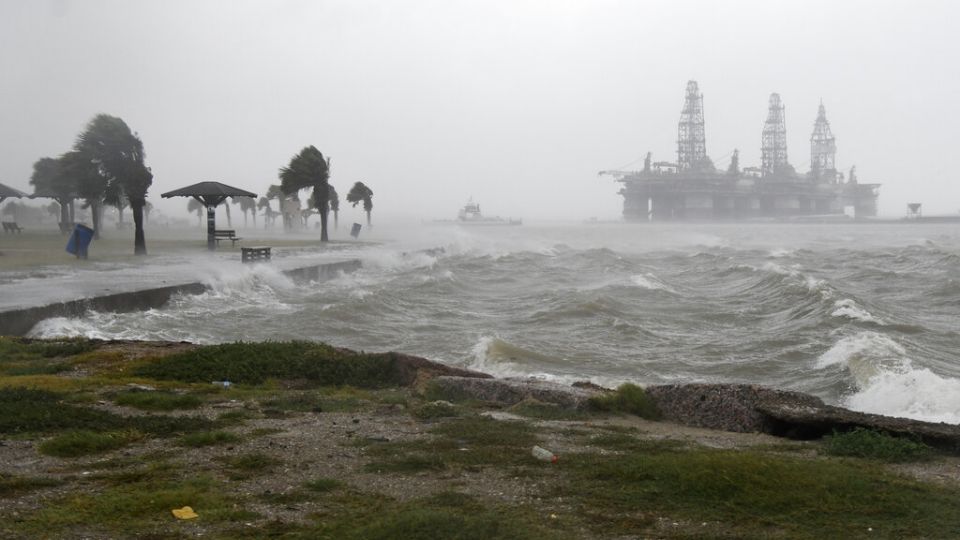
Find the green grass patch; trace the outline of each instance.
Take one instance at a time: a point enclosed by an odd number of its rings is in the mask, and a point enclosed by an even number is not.
[[[58,457],[70,458],[106,452],[121,448],[133,442],[144,438],[143,434],[135,430],[104,432],[96,432],[85,430],[78,430],[61,434],[41,443],[38,448],[39,452],[43,454]]]
[[[851,431],[843,433],[835,432],[831,435],[824,438],[823,444],[825,452],[829,455],[864,458],[888,462],[904,462],[924,460],[930,458],[933,453],[932,448],[920,441],[901,437],[895,437],[888,434],[863,428],[857,428]]]
[[[65,395],[49,391],[23,388],[0,388],[0,409],[5,413],[0,416],[0,433],[7,434],[32,433],[47,433],[66,430],[95,432],[99,433],[132,430],[159,437],[166,437],[194,431],[209,429],[217,425],[213,422],[202,418],[151,415],[136,417],[126,417],[95,409],[68,403]]]
[[[212,432],[196,432],[185,435],[179,439],[178,444],[181,446],[198,448],[199,447],[222,445],[240,442],[241,438],[233,433],[222,431],[214,431]]]
[[[509,412],[530,418],[542,420],[582,420],[587,419],[593,416],[590,412],[576,409],[565,408],[553,403],[544,402],[533,399],[526,399],[508,408]]]
[[[433,420],[441,418],[448,418],[460,416],[464,414],[462,410],[449,402],[440,400],[423,404],[412,409],[411,414],[414,418],[421,420]]]
[[[589,407],[593,410],[605,412],[615,412],[632,414],[647,419],[655,420],[660,418],[660,414],[654,403],[641,387],[630,383],[626,383],[618,387],[616,391],[605,395],[590,398],[588,402]]]
[[[327,493],[341,488],[345,485],[341,481],[329,478],[319,478],[308,481],[303,484],[304,488],[315,493]]]
[[[283,462],[264,453],[250,453],[234,456],[223,456],[216,459],[225,465],[229,470],[228,475],[231,480],[241,480],[249,478],[258,474],[263,474],[268,472]]]
[[[589,454],[571,455],[563,462],[568,481],[556,493],[586,508],[586,513],[603,517],[635,515],[636,520],[600,519],[590,521],[596,535],[660,535],[649,529],[651,516],[669,516],[674,521],[695,523],[720,522],[731,528],[724,533],[730,537],[844,538],[862,536],[871,526],[878,537],[941,537],[944,531],[960,530],[960,513],[954,508],[960,489],[920,483],[889,473],[879,464],[827,459],[815,460],[750,451],[726,451],[697,448],[688,450],[651,446],[644,451],[603,455]]]
[[[220,414],[217,418],[218,422],[229,425],[237,425],[241,424],[246,420],[256,418],[256,414],[251,411],[244,409],[235,409]]]
[[[194,409],[205,403],[203,399],[195,395],[161,391],[130,390],[118,394],[112,399],[117,405],[126,406],[149,411],[170,411],[180,409]]]
[[[501,505],[479,500],[461,493],[448,492],[399,504],[383,500],[372,504],[367,496],[367,505],[358,503],[365,498],[361,493],[328,502],[338,510],[335,514],[319,514],[317,526],[307,536],[348,540],[392,540],[401,538],[405,540],[513,540],[570,538],[570,534],[564,534],[551,527],[549,516],[529,507]]]
[[[169,524],[174,521],[170,510],[190,505],[200,516],[197,521],[204,523],[223,523],[257,518],[256,514],[242,508],[243,500],[236,496],[228,495],[222,484],[205,475],[194,475],[187,479],[158,481],[152,478],[147,481],[112,485],[99,492],[80,492],[71,494],[60,500],[48,504],[42,509],[25,517],[18,527],[22,530],[45,536],[55,535],[80,526],[89,536],[104,536],[107,532],[128,534],[132,531],[148,532],[163,526],[161,536],[170,537]]]
[[[321,343],[302,342],[250,343],[235,343],[201,347],[157,359],[135,368],[134,375],[161,380],[176,380],[186,382],[206,382],[220,380],[228,380],[234,383],[258,385],[271,378],[308,383],[313,386],[340,386],[347,385],[365,388],[378,388],[398,385],[403,376],[397,368],[395,357],[392,353],[378,354],[354,353],[337,349]]]
[[[0,433],[10,434],[14,433],[35,432],[41,433],[67,429],[87,429],[101,431],[123,428],[124,423],[121,417],[106,412],[65,403],[63,395],[49,391],[21,388],[1,388],[0,393],[0,409],[3,413],[0,417]]]
[[[365,465],[365,470],[373,472],[410,473],[456,469],[478,471],[487,466],[518,467],[532,466],[536,464],[530,453],[531,447],[538,442],[537,429],[526,422],[500,421],[484,417],[474,416],[445,421],[429,431],[436,437],[427,440],[378,443],[362,442],[368,455],[373,459]]]
[[[266,415],[274,415],[282,418],[288,412],[310,412],[314,413],[333,412],[357,412],[370,404],[368,393],[348,386],[336,388],[324,388],[320,390],[308,391],[288,391],[274,394],[261,400],[260,403]]]
[[[55,340],[36,340],[28,338],[6,337],[0,337],[0,364],[26,360],[34,360],[46,358],[64,358],[81,354],[93,350],[97,347],[96,343],[84,338],[75,338]]]
[[[63,484],[62,480],[54,478],[42,477],[27,477],[4,474],[0,474],[0,498],[18,496],[26,492],[42,488],[59,486]]]

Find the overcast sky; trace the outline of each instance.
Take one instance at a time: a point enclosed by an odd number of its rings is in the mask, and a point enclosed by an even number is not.
[[[809,137],[821,98],[838,142],[837,165],[846,172],[855,163],[861,182],[882,182],[880,213],[894,218],[904,214],[906,202],[923,202],[926,214],[959,212],[957,125],[960,121],[960,45],[955,4],[948,1],[599,1],[541,0],[474,1],[0,0],[0,182],[28,191],[33,161],[67,151],[87,121],[99,112],[121,117],[141,136],[155,177],[148,199],[168,213],[185,213],[186,199],[160,200],[159,193],[199,181],[216,180],[263,194],[292,155],[311,143],[332,159],[332,182],[342,195],[361,179],[374,190],[375,215],[451,219],[470,195],[480,202],[487,214],[528,218],[618,218],[623,207],[617,184],[596,172],[628,165],[652,150],[655,160],[676,160],[677,126],[687,80],[696,79],[704,95],[708,154],[721,167],[738,147],[742,165],[759,165],[760,138],[770,92],[779,92],[786,106],[790,163],[803,172],[809,169]]]

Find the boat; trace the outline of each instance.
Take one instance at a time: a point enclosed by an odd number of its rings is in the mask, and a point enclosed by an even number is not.
[[[522,225],[522,220],[506,219],[497,216],[492,217],[482,216],[479,204],[474,202],[472,198],[458,211],[457,223],[463,225]]]

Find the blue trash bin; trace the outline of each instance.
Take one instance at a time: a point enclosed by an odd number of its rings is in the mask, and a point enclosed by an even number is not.
[[[82,224],[76,224],[66,247],[66,251],[80,258],[86,259],[89,245],[94,237],[94,230]]]

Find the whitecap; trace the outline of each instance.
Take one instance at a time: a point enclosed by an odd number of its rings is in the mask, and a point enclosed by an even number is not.
[[[830,314],[835,317],[843,317],[863,322],[869,322],[881,325],[886,325],[884,321],[876,317],[860,306],[853,299],[845,298],[834,302],[834,311]]]
[[[817,367],[839,366],[847,369],[853,379],[855,390],[842,400],[842,405],[856,411],[935,422],[960,423],[960,379],[939,375],[926,368],[915,368],[904,347],[889,337],[876,332],[864,332],[856,335],[845,337],[818,358]]]
[[[662,290],[676,294],[676,291],[653,274],[648,272],[648,273],[634,275],[630,278],[633,283],[639,287],[651,290]]]

